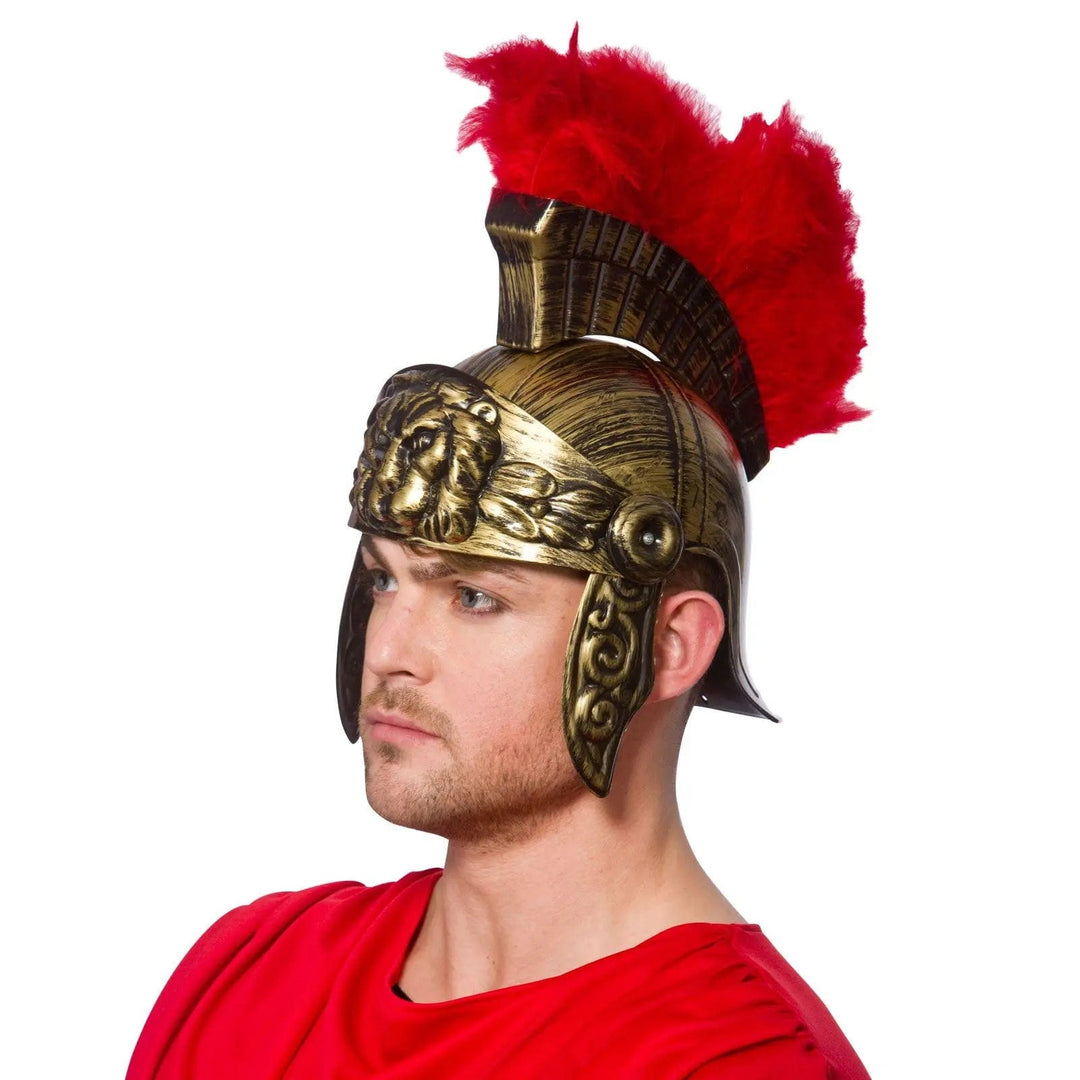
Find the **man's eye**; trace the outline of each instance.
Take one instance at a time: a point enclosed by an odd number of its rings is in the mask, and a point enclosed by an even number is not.
[[[394,585],[394,579],[388,572],[380,568],[376,567],[371,569],[369,572],[373,592],[378,593],[391,591]]]
[[[479,590],[466,586],[460,586],[459,591],[459,601],[462,608],[471,611],[479,611],[483,612],[499,610],[499,604],[494,598]]]

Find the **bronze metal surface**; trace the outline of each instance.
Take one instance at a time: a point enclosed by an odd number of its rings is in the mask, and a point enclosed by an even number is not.
[[[640,343],[673,369],[718,413],[737,445],[749,480],[768,462],[769,453],[760,398],[746,347],[728,310],[707,279],[683,257],[644,230],[612,216],[561,201],[496,190],[490,204],[486,225],[500,264],[499,343],[510,348],[536,352],[556,343],[592,335],[612,336]]]
[[[676,565],[683,546],[682,524],[675,508],[661,497],[631,495],[548,428],[496,391],[462,371],[426,365],[400,371],[386,383],[370,418],[352,495],[354,526],[376,534],[489,557],[517,559],[622,577],[641,582],[661,580]]]
[[[571,636],[564,673],[563,698],[564,733],[571,757],[580,775],[593,792],[602,797],[609,793],[619,743],[629,722],[647,698],[653,683],[652,641],[657,608],[661,594],[660,583],[640,584],[613,576],[594,574],[589,577]]]
[[[698,705],[773,718],[749,678],[743,654],[743,610],[748,522],[746,480],[734,442],[718,418],[669,368],[628,347],[610,341],[584,340],[560,344],[533,355],[496,346],[480,353],[458,366],[516,403],[567,442],[620,487],[635,493],[657,495],[675,507],[683,527],[685,551],[708,559],[717,566],[721,585],[718,595],[727,620],[724,638],[702,686]]]
[[[359,715],[367,625],[373,602],[370,577],[363,561],[362,548],[358,545],[346,593],[340,622],[336,677],[336,686],[340,720],[349,740],[354,743],[359,739]]]

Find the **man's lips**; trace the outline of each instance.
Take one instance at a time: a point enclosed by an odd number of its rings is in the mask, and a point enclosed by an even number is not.
[[[420,740],[438,738],[434,734],[404,716],[375,708],[365,711],[363,718],[371,734],[379,738],[393,740],[415,739]]]

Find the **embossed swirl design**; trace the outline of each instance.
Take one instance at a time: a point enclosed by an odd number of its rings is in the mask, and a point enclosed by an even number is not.
[[[609,789],[618,745],[627,724],[644,702],[652,686],[652,634],[660,592],[659,584],[640,584],[606,574],[591,576],[568,654],[572,659],[564,690],[564,710],[568,745],[579,772],[593,790],[602,795]]]

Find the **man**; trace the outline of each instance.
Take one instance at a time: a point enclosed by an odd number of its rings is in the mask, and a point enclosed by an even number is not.
[[[500,262],[500,343],[454,368],[414,364],[389,379],[370,417],[352,495],[353,525],[364,531],[342,615],[337,685],[344,729],[363,744],[368,800],[387,820],[447,837],[446,867],[373,888],[344,882],[265,898],[228,914],[200,940],[164,990],[136,1049],[128,1077],[536,1076],[865,1078],[866,1072],[821,1003],[755,927],[745,922],[697,864],[679,820],[674,779],[684,725],[695,703],[769,717],[741,656],[741,601],[745,554],[745,480],[763,467],[771,448],[862,415],[842,398],[862,341],[862,291],[849,266],[855,224],[831,154],[785,112],[773,126],[753,117],[735,141],[722,140],[705,105],[637,54],[577,52],[576,34],[565,57],[536,42],[516,42],[454,66],[492,88],[491,100],[466,121],[464,140],[485,142],[499,180],[487,221]]]

